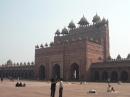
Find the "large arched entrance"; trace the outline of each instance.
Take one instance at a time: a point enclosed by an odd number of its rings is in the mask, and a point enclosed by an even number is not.
[[[108,79],[108,72],[104,71],[102,74],[102,79],[103,81],[107,81]]]
[[[39,78],[40,80],[44,80],[45,78],[45,66],[41,65],[39,69]]]
[[[100,76],[98,71],[95,71],[94,74],[94,81],[99,81],[100,80]]]
[[[120,80],[124,82],[126,82],[128,79],[128,73],[126,71],[122,71],[121,74]]]
[[[111,74],[111,81],[114,82],[118,81],[118,75],[116,71],[113,71]]]
[[[71,65],[71,79],[74,80],[78,80],[79,78],[79,65],[75,63]]]
[[[57,64],[56,63],[53,67],[52,78],[59,79],[60,79],[60,66]]]

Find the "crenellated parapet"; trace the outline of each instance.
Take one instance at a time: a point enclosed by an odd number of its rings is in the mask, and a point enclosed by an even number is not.
[[[101,19],[97,14],[93,17],[92,22],[91,24],[88,20],[87,20],[85,16],[82,17],[77,24],[78,24],[77,28],[76,25],[71,19],[71,21],[68,26],[68,27],[69,28],[65,27],[62,29],[61,30],[57,29],[55,33],[54,42],[47,43],[39,45],[37,45],[36,44],[35,49],[42,49],[52,47],[57,45],[61,45],[66,42],[67,43],[76,41],[87,40],[91,42],[94,42],[99,44],[103,44],[104,34],[108,26],[108,20],[107,20],[104,18]]]
[[[16,62],[18,63],[13,62],[10,60],[9,59],[6,63],[1,65],[1,67],[14,67],[27,66],[31,66],[35,65],[34,62]]]
[[[50,42],[49,44],[47,43],[39,45],[37,45],[36,44],[35,49],[43,49],[48,48],[54,46],[54,42]]]
[[[111,58],[106,61],[111,62],[124,61],[130,61],[130,54],[128,54],[126,58],[122,58],[120,54],[119,53],[115,59],[113,59]]]

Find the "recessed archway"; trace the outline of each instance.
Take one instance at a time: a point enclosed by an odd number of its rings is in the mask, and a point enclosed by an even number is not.
[[[79,78],[79,65],[75,63],[71,65],[71,79],[74,80],[78,80]]]
[[[120,80],[124,82],[126,82],[128,79],[128,72],[124,71],[122,71],[121,74]]]
[[[108,72],[104,71],[102,74],[102,79],[103,81],[107,81],[108,79]]]
[[[44,80],[45,78],[45,66],[43,65],[42,64],[39,68],[39,78],[40,80]]]
[[[53,66],[52,78],[59,79],[60,79],[60,65],[56,64]]]
[[[95,71],[94,74],[94,81],[99,81],[100,80],[100,76],[98,71]]]
[[[114,82],[118,81],[118,73],[115,71],[114,70],[111,74],[111,81]]]

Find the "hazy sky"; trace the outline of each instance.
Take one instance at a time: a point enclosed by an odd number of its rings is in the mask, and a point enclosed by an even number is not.
[[[110,52],[112,57],[115,58],[119,53],[122,57],[126,57],[129,52],[130,54],[130,4],[130,0],[0,0],[0,64],[4,64],[9,59],[10,59],[14,62],[23,62],[34,61],[35,51],[35,45],[43,43],[44,44],[53,41],[54,34],[57,29],[63,30],[61,29],[65,27],[66,27],[71,20],[73,20],[76,24],[78,26],[77,24],[81,17],[84,15],[88,20],[91,23],[93,16],[97,13],[101,18],[105,17],[109,20],[110,38]]]

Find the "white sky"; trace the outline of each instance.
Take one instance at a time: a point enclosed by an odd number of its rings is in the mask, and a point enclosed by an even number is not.
[[[129,27],[130,23],[130,13],[129,9],[130,9],[129,3],[130,5],[130,0],[0,0],[0,64],[4,64],[9,59],[10,59],[14,62],[23,62],[34,61],[35,51],[35,45],[43,43],[44,44],[53,41],[54,34],[57,29],[63,30],[61,29],[68,25],[71,20],[72,20],[77,24],[81,17],[84,15],[88,20],[91,23],[93,16],[97,13],[101,18],[105,17],[109,20],[110,36],[110,52],[112,57],[115,58],[119,54],[124,58],[126,57],[129,52],[130,54],[130,31]]]

